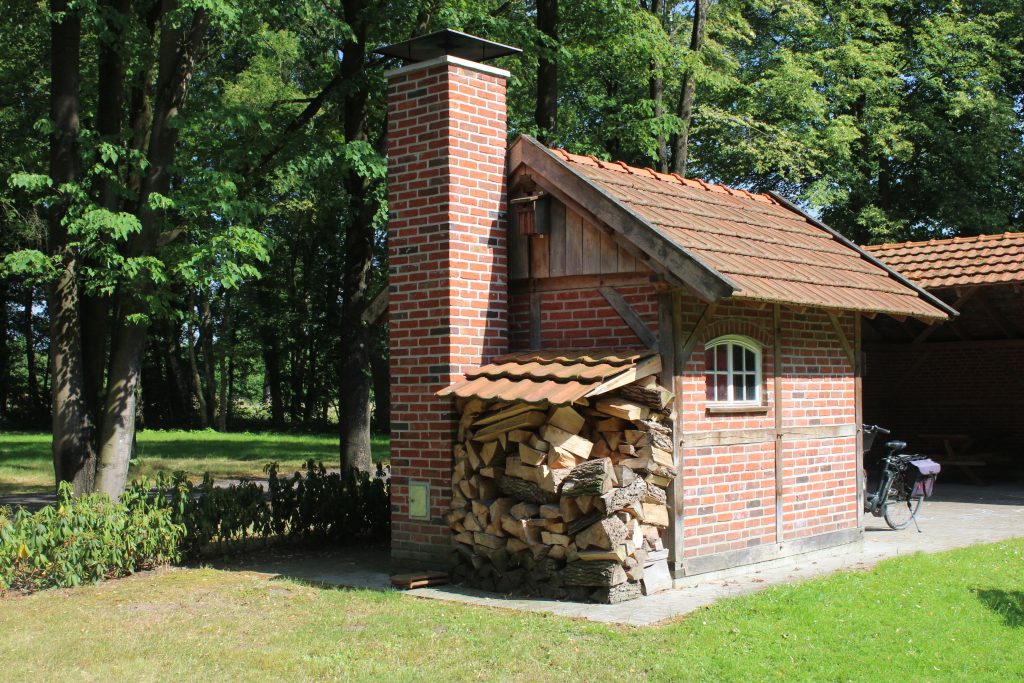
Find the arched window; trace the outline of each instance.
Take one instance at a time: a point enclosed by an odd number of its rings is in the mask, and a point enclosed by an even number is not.
[[[754,340],[744,336],[726,335],[707,342],[705,347],[706,396],[708,402],[722,404],[738,404],[751,405],[760,404],[762,398],[761,389],[761,373],[762,347]]]

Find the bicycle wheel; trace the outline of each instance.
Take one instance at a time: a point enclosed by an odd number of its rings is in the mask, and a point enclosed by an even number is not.
[[[892,492],[886,503],[883,515],[886,523],[894,530],[900,530],[905,528],[914,520],[922,502],[922,497],[910,497]]]

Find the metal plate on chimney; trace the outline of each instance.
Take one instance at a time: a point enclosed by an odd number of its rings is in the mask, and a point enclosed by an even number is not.
[[[408,62],[421,62],[445,55],[449,55],[477,62],[482,62],[497,58],[522,53],[520,49],[480,38],[450,29],[446,29],[377,49],[376,54],[398,58]]]

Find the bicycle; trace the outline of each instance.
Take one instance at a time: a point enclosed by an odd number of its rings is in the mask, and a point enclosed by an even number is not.
[[[903,441],[894,440],[886,443],[889,453],[881,458],[877,466],[877,486],[872,493],[867,477],[865,477],[865,511],[877,517],[882,517],[892,530],[902,530],[913,522],[920,534],[921,530],[917,524],[916,517],[924,499],[932,495],[935,480],[941,469],[940,465],[923,455],[899,454],[908,445]],[[864,425],[864,451],[869,451],[877,434],[889,435],[890,431],[877,425]]]

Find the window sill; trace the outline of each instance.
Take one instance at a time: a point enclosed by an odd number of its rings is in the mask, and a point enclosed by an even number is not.
[[[763,415],[767,414],[769,407],[764,404],[752,404],[748,405],[738,404],[709,404],[705,407],[708,415],[727,415],[740,414]]]

